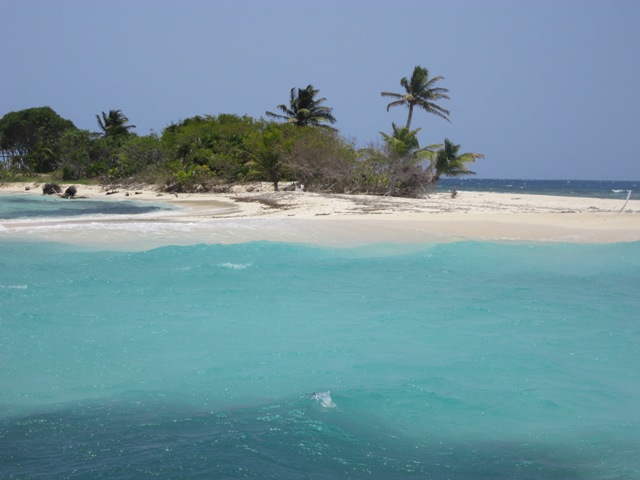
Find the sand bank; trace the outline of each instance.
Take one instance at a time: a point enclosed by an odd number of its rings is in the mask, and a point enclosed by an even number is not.
[[[112,194],[97,186],[77,186],[79,197],[112,201],[132,200],[167,203],[180,208],[169,212],[128,217],[39,220],[0,220],[0,238],[34,238],[116,248],[146,248],[170,244],[229,243],[262,240],[296,242],[335,246],[342,245],[351,246],[381,242],[419,243],[467,240],[569,242],[621,242],[640,241],[640,200],[630,200],[621,213],[625,200],[600,199],[573,197],[475,192],[461,192],[453,199],[449,193],[437,193],[422,199],[413,199],[360,195],[333,195],[291,191],[274,192],[270,185],[264,183],[234,188],[229,194],[175,194],[159,193],[152,188],[119,188]],[[0,193],[20,195],[42,195],[41,185],[33,184],[5,184],[0,187]]]

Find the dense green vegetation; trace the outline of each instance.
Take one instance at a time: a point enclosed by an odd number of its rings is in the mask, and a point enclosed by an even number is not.
[[[332,109],[324,105],[326,99],[317,97],[319,91],[311,86],[291,89],[289,103],[276,106],[282,114],[267,112],[268,120],[230,114],[195,116],[170,125],[159,134],[138,136],[122,111],[114,109],[96,116],[99,132],[78,129],[71,121],[63,119],[49,107],[32,108],[6,114],[0,121],[0,180],[15,180],[45,174],[51,179],[71,182],[94,181],[109,185],[150,183],[175,192],[224,191],[234,184],[252,180],[270,181],[277,191],[281,181],[296,181],[310,191],[416,196],[422,195],[435,185],[441,176],[473,174],[465,165],[482,156],[470,153],[458,154],[459,146],[449,141],[420,148],[417,135],[420,129],[410,129],[415,106],[447,120],[449,112],[434,102],[448,98],[446,89],[433,86],[443,77],[429,78],[428,70],[417,66],[410,80],[403,78],[401,82],[407,94],[381,93],[396,99],[388,107],[404,105],[410,109],[406,128],[393,125],[391,134],[382,133],[382,143],[364,148],[357,148],[330,125],[336,122]]]

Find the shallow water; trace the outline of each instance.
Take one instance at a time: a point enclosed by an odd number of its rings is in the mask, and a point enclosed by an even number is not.
[[[132,200],[106,200],[66,199],[55,196],[11,195],[0,195],[0,220],[26,219],[39,220],[85,216],[108,215],[138,215],[157,212],[174,210],[172,206]]]
[[[600,245],[537,245],[470,242],[416,246],[374,245],[349,250],[266,242],[162,248],[139,252],[88,251],[66,244],[1,242],[0,247],[0,476],[7,478],[427,478],[622,479],[640,476],[640,377],[640,328],[639,323],[640,243]]]

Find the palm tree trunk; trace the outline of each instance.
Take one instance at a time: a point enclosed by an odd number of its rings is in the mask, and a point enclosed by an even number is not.
[[[410,130],[411,120],[412,122],[413,109],[414,105],[410,103],[409,106],[409,111],[408,118],[406,126],[407,130]]]

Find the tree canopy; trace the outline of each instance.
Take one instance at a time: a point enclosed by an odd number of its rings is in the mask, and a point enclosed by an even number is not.
[[[10,112],[0,119],[0,148],[3,153],[3,158],[9,159],[14,166],[22,170],[32,171],[38,173],[52,172],[56,167],[56,162],[59,151],[58,141],[66,131],[77,129],[72,122],[61,117],[50,107],[46,106],[27,109],[15,112]]]

